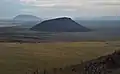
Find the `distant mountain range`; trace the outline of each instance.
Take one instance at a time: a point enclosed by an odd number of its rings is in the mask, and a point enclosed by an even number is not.
[[[120,16],[103,16],[99,17],[77,17],[73,19],[77,20],[120,20]]]
[[[91,30],[77,23],[70,18],[66,17],[61,17],[63,18],[59,18],[47,20],[42,22],[31,28],[31,30],[39,31],[43,31],[54,32],[86,32]]]
[[[15,21],[39,21],[42,20],[38,17],[31,15],[18,15],[12,19]]]
[[[21,24],[21,27],[31,27],[41,22],[41,19],[38,17],[31,15],[17,15],[17,16],[13,18],[13,23],[16,24]]]

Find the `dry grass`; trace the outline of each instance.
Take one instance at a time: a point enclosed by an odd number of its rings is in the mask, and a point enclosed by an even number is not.
[[[105,42],[72,42],[70,43],[39,43],[35,44],[29,43],[21,43],[23,44],[15,43],[0,43],[0,74],[26,74],[24,73],[28,70],[36,70],[36,68],[44,69],[45,68],[63,67],[69,65],[76,64],[80,63],[81,60],[89,60],[93,58],[113,52],[115,50],[120,48],[118,44],[119,44],[117,41],[117,47],[115,42],[108,42],[108,44]]]

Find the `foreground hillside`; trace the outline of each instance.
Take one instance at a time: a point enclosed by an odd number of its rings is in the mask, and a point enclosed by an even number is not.
[[[81,63],[81,60],[85,60],[84,61],[93,59],[99,57],[97,56],[105,55],[111,53],[115,50],[119,49],[120,47],[120,43],[119,41],[117,42],[80,42],[62,43],[35,43],[21,43],[23,44],[17,43],[0,43],[0,73],[3,74],[26,74],[26,72],[33,72],[37,69],[40,68],[40,70],[47,69],[58,68],[62,67],[62,68],[67,66],[79,64]]]
[[[54,68],[50,70],[49,68],[49,70],[45,69],[44,70],[36,69],[36,71],[30,73],[37,74],[47,74],[45,73],[50,74],[120,74],[120,50],[116,50],[118,51],[114,51],[113,53],[103,56],[98,57],[98,58],[87,61],[81,61],[81,63],[79,64],[69,66],[62,68]]]

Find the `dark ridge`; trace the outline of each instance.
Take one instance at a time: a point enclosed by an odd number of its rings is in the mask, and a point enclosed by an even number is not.
[[[58,18],[44,21],[40,23],[35,26],[32,27],[31,30],[38,31],[42,31],[55,32],[86,32],[91,31],[91,30],[77,23],[70,18],[66,17],[61,17],[63,18]]]

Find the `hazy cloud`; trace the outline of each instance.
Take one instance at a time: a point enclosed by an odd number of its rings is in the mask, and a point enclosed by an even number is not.
[[[53,7],[54,6],[70,6],[71,8],[71,6],[75,7],[75,6],[79,7],[83,5],[83,6],[87,6],[100,5],[112,5],[110,6],[115,5],[119,5],[120,4],[120,0],[21,0],[21,2],[22,2],[29,5],[36,6],[43,6],[41,7],[46,6],[44,7],[48,6],[52,7],[51,6]]]
[[[31,14],[43,17],[46,16],[46,17],[49,16],[61,16],[65,15],[70,16],[95,16],[110,15],[114,16],[115,15],[119,15],[120,17],[120,0],[1,0],[0,4],[0,8],[2,11],[0,12],[0,16],[3,17],[7,17],[7,16],[9,17],[14,16],[20,14]]]
[[[115,6],[119,6],[120,4],[119,2],[117,3],[105,2],[107,3],[102,2],[104,3],[96,3],[96,5],[104,5]]]

